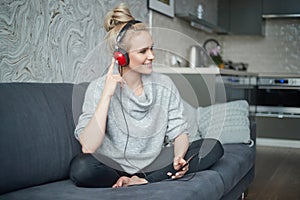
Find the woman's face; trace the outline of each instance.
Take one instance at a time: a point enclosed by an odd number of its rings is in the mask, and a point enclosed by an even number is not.
[[[130,42],[131,46],[128,52],[129,58],[130,59],[129,68],[134,71],[143,74],[151,74],[152,72],[152,62],[154,59],[153,47],[153,43],[151,35],[146,31],[139,31],[133,34],[135,35],[132,37]]]

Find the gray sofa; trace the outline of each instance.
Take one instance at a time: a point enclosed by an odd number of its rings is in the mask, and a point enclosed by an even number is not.
[[[82,102],[87,84],[49,83],[0,83],[0,117],[1,121],[0,132],[0,158],[1,162],[0,179],[0,200],[7,200],[15,199],[19,200],[28,199],[33,200],[56,199],[69,200],[84,199],[171,199],[199,199],[203,200],[226,199],[231,200],[238,199],[247,188],[254,178],[255,162],[255,145],[251,147],[247,144],[240,143],[236,140],[230,145],[230,141],[224,142],[224,155],[212,168],[196,173],[189,181],[175,180],[170,180],[144,185],[113,189],[109,188],[78,188],[68,178],[70,160],[82,149],[73,135],[74,128],[81,110]],[[251,124],[251,138],[255,142],[255,124]]]

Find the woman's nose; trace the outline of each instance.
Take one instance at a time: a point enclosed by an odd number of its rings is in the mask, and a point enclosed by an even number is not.
[[[149,49],[147,55],[147,59],[152,60],[155,58],[154,53],[152,49]]]

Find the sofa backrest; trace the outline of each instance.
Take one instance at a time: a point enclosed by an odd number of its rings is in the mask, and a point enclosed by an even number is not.
[[[0,194],[26,187],[68,178],[69,168],[69,164],[71,160],[81,149],[80,145],[74,136],[75,123],[80,113],[86,87],[86,85],[76,85],[64,83],[0,83],[0,118],[1,122],[0,129]]]

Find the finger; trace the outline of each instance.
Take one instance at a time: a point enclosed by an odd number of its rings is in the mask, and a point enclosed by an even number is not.
[[[183,177],[185,175],[186,171],[179,171],[181,172],[176,172],[172,177],[172,179],[177,179]]]
[[[113,74],[114,67],[115,61],[115,60],[113,57],[112,60],[110,67],[109,65],[108,73],[106,74]]]
[[[178,172],[176,174],[172,175],[171,179],[172,178],[173,179],[177,179],[182,177],[184,175]]]
[[[182,171],[187,172],[189,170],[188,166],[187,166],[183,168]]]
[[[183,166],[187,163],[185,161],[183,162],[181,162],[176,165],[174,163],[174,169],[178,171],[179,169],[181,172],[182,168],[182,167],[186,167],[187,166]]]
[[[124,177],[123,177],[119,178],[119,179],[116,183],[116,187],[122,187],[125,181]]]
[[[114,188],[118,188],[119,187],[117,183],[116,183],[111,187]]]
[[[179,164],[179,162],[181,158],[179,157],[175,157],[174,156],[173,165],[175,169],[179,169],[180,166],[178,166]]]
[[[121,187],[120,183],[119,182],[119,181],[113,185],[113,188],[117,188]]]
[[[167,173],[168,176],[174,179],[175,178],[179,178],[183,176],[183,175],[187,173],[188,169],[189,171],[188,165],[186,166],[179,171],[175,171],[177,172],[173,174],[170,172]]]
[[[126,83],[124,79],[118,74],[114,75],[112,75],[113,80],[121,84],[121,87],[123,87]]]

